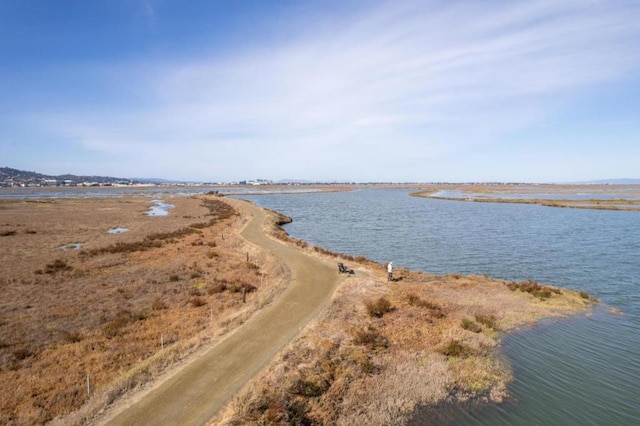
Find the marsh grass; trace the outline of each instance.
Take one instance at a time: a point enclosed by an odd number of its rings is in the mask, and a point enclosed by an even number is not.
[[[60,418],[59,424],[87,424],[96,413],[211,340],[239,325],[281,291],[286,273],[275,272],[279,265],[272,256],[247,245],[238,234],[244,222],[224,200],[184,197],[173,200],[176,207],[168,217],[150,219],[140,213],[148,208],[148,198],[63,200],[47,203],[1,202],[0,221],[35,231],[29,234],[21,232],[2,241],[9,249],[0,253],[4,273],[0,281],[3,293],[2,336],[0,347],[0,379],[4,391],[0,424],[41,424]],[[85,241],[81,250],[61,252],[57,249],[63,241]],[[129,233],[114,236],[106,233],[114,223],[130,229]],[[242,292],[242,287],[255,294],[243,305],[241,296],[231,291]],[[264,270],[267,277],[259,290],[253,284]],[[92,397],[88,400],[86,390],[86,375],[91,377]],[[209,292],[220,282],[227,283],[223,293]],[[251,252],[252,264],[246,262],[246,252]],[[194,223],[206,223],[206,227],[189,227]],[[210,258],[206,253],[215,249],[217,255]]]
[[[506,284],[509,289],[513,291],[517,290],[523,292],[528,293],[536,297],[541,300],[549,299],[555,294],[560,295],[562,290],[549,286],[544,286],[532,280],[528,280],[520,283],[514,282],[510,282]]]
[[[476,323],[472,320],[468,318],[464,318],[461,323],[461,327],[465,330],[472,331],[470,332],[478,333],[482,332],[482,328]]]
[[[379,299],[367,301],[365,304],[366,309],[368,313],[371,317],[381,318],[384,314],[394,311],[390,301],[384,297],[377,298]]]
[[[388,285],[384,268],[379,264],[365,262],[360,265],[362,270],[339,287],[330,306],[262,373],[246,386],[211,423],[221,425],[266,424],[282,425],[295,424],[377,425],[406,424],[421,407],[436,407],[438,403],[476,398],[500,402],[505,398],[510,373],[495,355],[494,348],[500,335],[494,331],[531,323],[541,317],[557,314],[555,309],[580,309],[585,306],[568,293],[549,290],[557,303],[538,304],[511,291],[502,281],[483,276],[439,276],[403,271],[403,286]],[[306,250],[316,250],[289,240],[293,244]],[[333,253],[322,254],[333,259]],[[353,308],[363,304],[365,309]],[[492,312],[500,312],[499,318]]]

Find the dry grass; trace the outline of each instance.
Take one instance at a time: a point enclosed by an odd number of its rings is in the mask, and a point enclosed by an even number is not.
[[[151,218],[144,215],[150,199],[126,197],[117,199],[59,200],[44,202],[0,201],[0,230],[5,234],[2,238],[0,287],[3,296],[0,301],[0,381],[4,385],[0,400],[0,424],[42,424],[81,408],[75,413],[64,418],[63,424],[84,424],[97,411],[186,357],[221,334],[237,326],[266,303],[281,289],[286,273],[269,255],[245,244],[238,232],[249,218],[243,218],[222,199],[215,197],[187,197],[170,199],[175,206],[168,216]],[[128,233],[109,235],[106,230],[116,227],[129,228]],[[82,243],[80,250],[63,250],[59,248],[70,243]],[[90,379],[91,395],[86,394],[87,375]],[[247,304],[242,303],[244,287],[247,295]],[[223,282],[225,291],[217,291]],[[266,277],[260,286],[262,272]]]
[[[511,378],[511,373],[494,351],[500,335],[495,330],[508,330],[532,323],[543,317],[564,315],[584,309],[590,301],[571,291],[553,292],[543,301],[529,292],[511,291],[505,282],[482,276],[437,276],[400,270],[401,283],[387,283],[383,266],[365,262],[358,265],[356,275],[345,279],[338,289],[330,306],[291,343],[270,366],[243,389],[211,424],[237,425],[248,424],[327,424],[346,425],[359,424],[376,425],[405,424],[411,419],[419,419],[424,407],[435,407],[446,401],[501,401],[506,395],[506,384]],[[331,260],[337,255],[329,253]]]
[[[470,202],[536,204],[548,207],[575,208],[605,210],[615,210],[640,211],[640,200],[634,199],[634,195],[640,194],[640,185],[564,185],[548,184],[544,185],[516,184],[483,184],[461,185],[450,184],[452,185],[426,185],[419,191],[411,194],[415,196]],[[459,198],[433,197],[434,194],[442,190],[457,190],[466,195]],[[529,198],[513,198],[487,197],[487,194],[499,195],[520,194],[527,194]],[[555,199],[535,198],[549,193],[560,195],[566,195],[567,199]],[[574,194],[588,193],[593,194],[593,199],[571,199]],[[614,199],[601,196],[612,194],[617,196],[621,195],[625,198]]]

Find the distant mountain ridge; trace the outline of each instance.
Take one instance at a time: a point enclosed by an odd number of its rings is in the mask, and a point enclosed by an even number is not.
[[[87,182],[102,184],[107,184],[124,183],[128,184],[139,183],[157,183],[158,181],[167,182],[159,179],[154,179],[134,178],[136,179],[94,175],[86,176],[69,174],[57,175],[48,175],[31,171],[27,171],[6,167],[0,167],[0,184],[4,183],[6,187],[9,184],[38,184],[44,181],[69,182],[73,184],[77,184]]]

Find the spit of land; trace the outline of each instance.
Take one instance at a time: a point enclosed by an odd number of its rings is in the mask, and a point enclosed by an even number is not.
[[[401,424],[445,401],[502,401],[511,372],[496,349],[503,333],[547,317],[572,314],[587,309],[594,301],[586,294],[530,282],[508,282],[484,276],[435,275],[399,269],[389,284],[384,266],[359,257],[336,254],[289,237],[278,225],[289,219],[242,201],[202,195],[170,198],[173,208],[167,217],[148,217],[149,197],[0,201],[0,377],[4,391],[0,396],[0,424],[39,424],[134,423],[155,413],[185,424]],[[338,275],[337,261],[355,269],[355,275]],[[129,232],[109,234],[113,228],[126,228]]]

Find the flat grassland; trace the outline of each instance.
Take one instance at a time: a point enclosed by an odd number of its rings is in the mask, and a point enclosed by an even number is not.
[[[214,196],[166,198],[175,207],[167,217],[146,217],[150,198],[59,199],[43,202],[17,200],[0,202],[0,377],[4,392],[0,396],[0,424],[43,424],[55,419],[65,424],[88,424],[106,407],[202,350],[215,345],[218,337],[242,325],[250,316],[279,296],[289,281],[288,268],[270,252],[245,242],[239,233],[249,219],[248,209]],[[501,334],[544,318],[572,314],[588,308],[594,301],[586,294],[528,282],[507,282],[483,276],[433,275],[397,269],[394,282],[388,283],[384,267],[364,258],[335,254],[289,237],[275,222],[286,219],[272,214],[273,225],[265,231],[303,252],[334,262],[345,262],[357,272],[342,279],[329,305],[212,420],[212,424],[405,424],[413,420],[423,425],[430,408],[442,403],[468,400],[499,401],[507,396],[506,388],[511,372],[496,350]],[[117,226],[130,230],[120,234],[106,233]]]
[[[286,270],[268,254],[262,253],[239,237],[239,230],[247,219],[220,198],[200,196],[165,199],[176,207],[166,217],[147,217],[150,198],[57,199],[45,201],[10,200],[0,202],[0,378],[3,390],[0,394],[0,424],[41,424],[84,407],[85,413],[69,419],[69,423],[85,423],[95,412],[210,342],[216,337],[237,326],[272,298],[286,280]],[[119,227],[129,229],[126,233],[108,234],[107,230]]]

